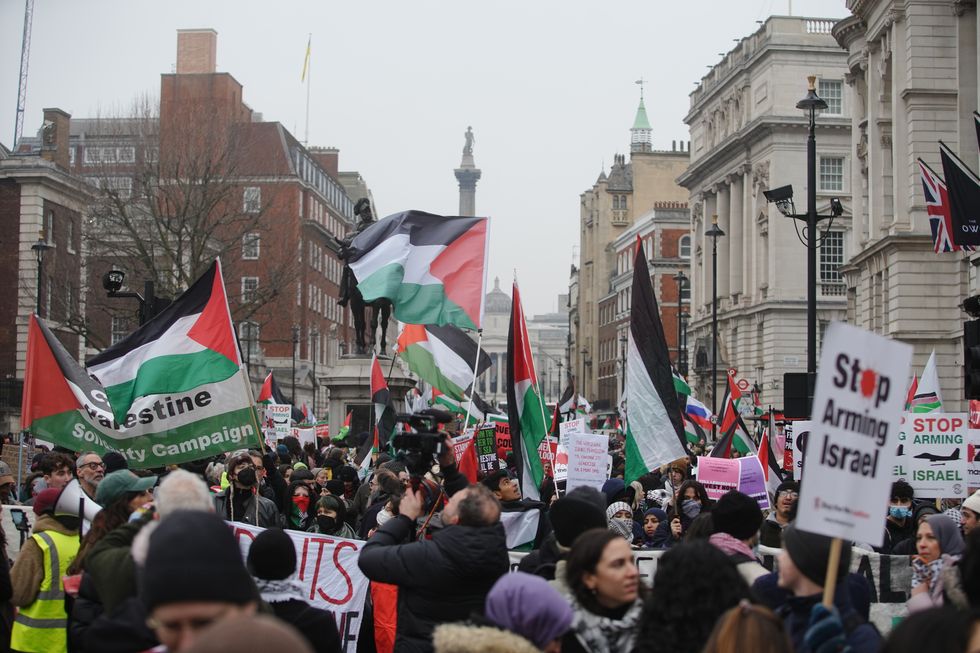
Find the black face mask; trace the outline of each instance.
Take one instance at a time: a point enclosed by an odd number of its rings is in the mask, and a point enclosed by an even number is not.
[[[239,484],[249,487],[255,485],[257,481],[256,472],[254,468],[248,467],[239,472],[238,473],[236,479]]]
[[[321,533],[331,533],[337,528],[337,522],[335,517],[323,515],[318,515],[316,519],[318,528]]]

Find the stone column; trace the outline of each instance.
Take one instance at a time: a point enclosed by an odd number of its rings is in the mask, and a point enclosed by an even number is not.
[[[731,221],[731,190],[727,182],[717,185],[717,206],[718,224],[726,236],[718,237],[717,248],[718,276],[717,289],[717,295],[720,300],[730,293],[730,252],[732,239],[730,227]]]
[[[741,173],[737,173],[726,177],[726,182],[729,183],[730,193],[730,230],[728,234],[730,259],[729,264],[729,291],[732,296],[743,293],[743,263],[744,259],[743,244],[743,206],[744,202],[743,191],[744,186]]]
[[[717,195],[713,194],[706,194],[705,200],[702,227],[700,236],[701,240],[704,264],[704,273],[702,281],[702,301],[706,311],[710,311],[712,292],[712,272],[713,268],[712,249],[712,239],[705,235],[710,226],[713,216],[717,210]]]

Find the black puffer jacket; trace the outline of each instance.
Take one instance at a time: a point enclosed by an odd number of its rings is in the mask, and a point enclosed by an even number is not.
[[[432,632],[437,624],[465,620],[473,612],[482,611],[486,596],[496,580],[510,569],[504,528],[499,523],[486,527],[450,526],[435,533],[431,540],[408,542],[414,532],[415,523],[401,515],[386,522],[365,545],[359,556],[359,567],[370,580],[399,585],[398,610],[395,650],[401,652],[432,652]]]

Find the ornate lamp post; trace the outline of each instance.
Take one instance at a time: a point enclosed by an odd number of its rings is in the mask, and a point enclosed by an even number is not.
[[[712,412],[717,416],[717,344],[718,340],[717,311],[717,239],[725,235],[724,231],[718,226],[718,217],[715,213],[712,217],[712,227],[704,234],[712,239],[712,341],[711,345],[712,359],[711,393],[712,397]],[[717,425],[713,422],[712,429],[712,439],[717,440]]]

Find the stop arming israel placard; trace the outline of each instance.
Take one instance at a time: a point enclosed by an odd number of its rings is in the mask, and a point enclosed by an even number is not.
[[[919,498],[965,498],[968,494],[968,415],[964,413],[934,413],[925,414],[905,413],[900,435],[893,480],[903,479],[908,482]]]
[[[860,541],[878,545],[882,543],[894,462],[912,351],[910,346],[840,322],[833,322],[827,330],[823,344],[811,415],[811,432],[807,443],[806,474],[802,484],[797,522],[800,529],[850,541]]]

